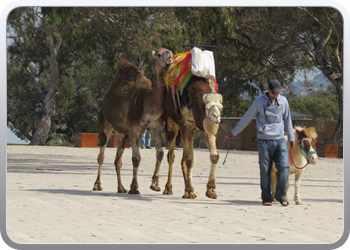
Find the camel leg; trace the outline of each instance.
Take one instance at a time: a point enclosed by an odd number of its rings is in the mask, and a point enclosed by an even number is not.
[[[117,177],[117,192],[120,193],[126,193],[127,191],[122,184],[121,177],[122,160],[122,156],[124,151],[125,146],[125,142],[128,137],[128,136],[123,134],[117,133],[117,144],[118,146],[116,155],[115,162],[114,161]]]
[[[99,125],[98,126],[99,134],[100,148],[100,152],[97,158],[97,159],[99,166],[98,171],[97,178],[94,184],[93,190],[96,191],[102,191],[103,189],[101,185],[100,176],[101,176],[102,166],[104,159],[104,152],[107,145],[107,143],[113,131],[113,127],[104,119],[102,112],[100,112],[98,117],[98,121]]]
[[[130,185],[130,189],[128,193],[131,194],[138,194],[140,193],[138,189],[139,185],[137,180],[138,168],[141,161],[141,158],[139,150],[140,144],[140,134],[142,133],[137,132],[134,130],[130,130],[130,135],[129,133],[130,138],[130,142],[132,147],[132,153],[133,173],[133,177],[132,182]]]
[[[193,143],[192,138],[193,140],[193,136],[196,131],[195,127],[189,126],[182,126],[181,128],[180,126],[180,131],[184,148],[183,149],[183,156],[181,162],[182,170],[184,179],[185,187],[185,192],[182,198],[188,198],[193,199],[197,197],[195,193],[194,194],[194,189],[192,183],[192,170],[194,162]]]
[[[159,186],[159,171],[161,162],[164,156],[164,154],[161,143],[161,132],[162,134],[161,126],[159,129],[153,130],[151,132],[155,148],[156,148],[156,161],[155,170],[152,179],[152,183],[150,187],[150,189],[154,190],[155,191],[159,191],[161,190]]]
[[[210,159],[211,165],[207,187],[206,196],[209,198],[216,199],[217,195],[215,191],[216,187],[216,171],[217,163],[219,159],[219,153],[216,147],[216,134],[212,135],[205,133],[206,143],[207,146],[210,152]]]
[[[163,194],[171,195],[173,194],[172,189],[172,169],[175,158],[175,155],[174,148],[177,135],[178,135],[179,127],[173,120],[168,117],[166,122],[165,131],[167,140],[168,150],[167,159],[169,167],[168,170],[168,179]]]
[[[300,198],[299,192],[301,181],[301,177],[303,176],[304,170],[303,168],[302,170],[296,171],[295,176],[295,193],[294,198],[296,205],[301,205],[303,204]]]
[[[271,174],[271,187],[272,197],[273,201],[278,201],[275,198],[276,189],[278,182],[277,184],[278,176],[278,172],[276,168],[274,162],[272,167]]]

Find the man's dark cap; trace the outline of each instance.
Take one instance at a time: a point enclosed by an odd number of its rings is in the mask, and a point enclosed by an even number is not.
[[[268,87],[272,92],[273,94],[277,93],[281,93],[282,89],[281,84],[278,80],[275,79],[270,81],[269,80]]]

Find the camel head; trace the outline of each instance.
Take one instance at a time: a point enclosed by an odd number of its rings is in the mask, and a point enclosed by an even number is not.
[[[166,70],[173,62],[173,55],[172,51],[162,47],[153,52],[152,50],[152,54],[154,58],[153,61],[153,68],[160,69],[164,69]]]
[[[221,115],[221,111],[223,108],[222,102],[223,100],[222,95],[217,93],[209,93],[203,95],[203,100],[205,105],[205,109],[206,117],[211,121],[216,124],[218,124],[220,123]]]

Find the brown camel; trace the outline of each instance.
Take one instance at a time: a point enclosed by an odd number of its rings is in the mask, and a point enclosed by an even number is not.
[[[166,90],[164,82],[164,71],[172,62],[173,55],[171,51],[164,48],[153,51],[153,59],[152,63],[154,83],[147,79],[135,65],[123,59],[118,62],[118,69],[116,73],[114,81],[105,96],[98,117],[98,127],[100,142],[100,152],[97,159],[99,164],[97,178],[94,185],[93,190],[102,190],[100,178],[102,166],[104,159],[104,152],[108,141],[113,131],[115,131],[117,136],[117,152],[114,164],[115,165],[118,183],[118,193],[126,193],[127,191],[123,186],[121,180],[122,156],[126,139],[129,137],[132,150],[133,176],[129,194],[139,194],[137,178],[138,167],[141,160],[139,149],[140,143],[140,136],[146,129],[151,132],[156,150],[156,162],[155,169],[150,188],[156,191],[160,191],[159,184],[159,167],[164,154],[161,144],[161,130],[164,119],[164,98]]]
[[[216,147],[216,137],[219,125],[222,106],[222,96],[213,92],[205,78],[192,76],[180,97],[178,92],[176,99],[179,97],[179,101],[174,101],[173,93],[169,90],[165,98],[166,120],[166,129],[168,146],[169,150],[167,154],[169,166],[168,180],[165,187],[163,194],[172,194],[172,184],[171,180],[173,163],[175,158],[174,149],[175,141],[178,134],[180,132],[183,145],[183,156],[181,161],[182,169],[185,185],[185,192],[182,198],[196,198],[192,184],[192,170],[194,162],[193,144],[192,140],[195,133],[198,129],[205,132],[206,144],[210,152],[210,157],[211,165],[207,187],[206,196],[213,199],[217,198],[215,190],[216,186],[215,179],[216,166],[219,159],[219,153]]]

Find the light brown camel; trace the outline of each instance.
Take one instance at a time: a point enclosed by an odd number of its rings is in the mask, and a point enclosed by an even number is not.
[[[140,136],[146,129],[151,132],[156,151],[156,162],[155,169],[150,188],[156,191],[160,191],[159,184],[159,167],[164,154],[161,144],[161,130],[164,119],[164,98],[166,90],[164,82],[164,70],[172,63],[173,55],[171,51],[164,48],[153,51],[153,59],[152,63],[153,73],[153,83],[145,77],[137,67],[131,63],[123,59],[118,62],[118,69],[116,73],[114,81],[105,96],[98,117],[98,127],[100,142],[100,152],[97,159],[99,164],[97,178],[94,185],[93,190],[102,190],[100,178],[102,166],[104,159],[104,152],[108,141],[113,131],[116,131],[118,145],[116,157],[114,162],[116,170],[118,185],[117,189],[119,193],[126,193],[127,191],[122,184],[121,179],[122,157],[125,141],[129,136],[132,149],[133,177],[129,194],[139,194],[137,178],[138,167],[141,160],[139,149],[140,143]]]
[[[165,125],[169,150],[167,155],[169,167],[168,179],[163,194],[172,194],[172,168],[175,157],[174,151],[175,139],[180,131],[181,139],[183,146],[183,154],[181,162],[182,169],[185,185],[185,192],[182,198],[196,198],[192,184],[192,170],[194,162],[193,143],[193,136],[197,130],[205,131],[206,144],[209,150],[211,165],[207,187],[206,196],[213,199],[218,198],[215,191],[216,185],[216,177],[215,175],[217,163],[219,159],[219,153],[216,147],[216,137],[219,126],[221,109],[222,109],[222,95],[213,93],[206,79],[194,76],[192,76],[178,101],[174,101],[171,91],[168,91],[165,99],[166,121]]]

